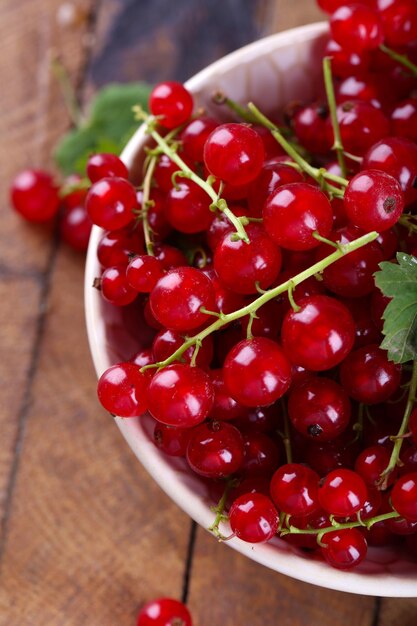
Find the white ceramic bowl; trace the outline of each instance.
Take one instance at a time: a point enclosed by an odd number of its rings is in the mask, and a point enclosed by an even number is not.
[[[327,36],[327,24],[321,23],[298,28],[262,39],[235,52],[214,63],[190,79],[185,85],[194,95],[197,106],[204,105],[209,114],[219,117],[219,107],[210,102],[213,91],[220,89],[237,101],[244,103],[252,100],[266,113],[276,110],[293,100],[307,100],[317,94],[321,73],[320,55]],[[301,580],[332,589],[376,596],[417,597],[417,565],[391,548],[370,549],[368,558],[353,572],[338,571],[319,560],[299,553],[278,538],[267,544],[250,545],[235,538],[226,543],[248,557],[276,571]],[[166,493],[188,514],[205,529],[213,522],[212,504],[202,481],[189,470],[182,459],[174,459],[159,452],[148,435],[153,429],[153,421],[145,416],[139,419],[115,419],[118,427],[138,459]],[[94,226],[90,241],[86,269],[85,303],[88,333],[91,351],[98,376],[115,362],[131,357],[140,345],[140,337],[135,336],[123,310],[105,303],[97,290],[92,288],[93,279],[101,273],[96,254],[98,242],[102,231]],[[137,180],[143,158],[143,147],[147,139],[140,128],[125,148],[122,158],[130,169],[133,180]]]

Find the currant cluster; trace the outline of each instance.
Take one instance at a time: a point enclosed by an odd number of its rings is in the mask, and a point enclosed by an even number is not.
[[[394,261],[397,250],[416,253],[417,163],[417,69],[413,62],[417,49],[417,4],[403,0],[359,2],[353,5],[321,0],[318,4],[333,14],[324,67],[327,101],[293,104],[272,123],[253,104],[246,107],[222,98],[244,120],[221,123],[203,113],[193,116],[193,97],[180,83],[166,82],[155,86],[149,102],[150,116],[137,109],[150,137],[142,183],[138,189],[129,181],[122,163],[97,154],[87,173],[92,183],[85,204],[90,219],[104,230],[96,252],[103,271],[94,284],[111,305],[140,307],[151,341],[128,361],[117,363],[104,372],[98,383],[98,398],[109,412],[123,418],[140,417],[146,410],[155,419],[154,442],[167,455],[184,457],[190,469],[205,480],[218,504],[212,530],[216,535],[226,512],[234,536],[252,543],[267,541],[277,534],[302,550],[319,551],[330,565],[347,570],[362,562],[369,545],[396,543],[404,535],[410,553],[417,554],[417,411],[414,407],[417,384],[417,366],[394,364],[382,348],[382,316],[388,300],[375,286],[374,275],[382,261]]]

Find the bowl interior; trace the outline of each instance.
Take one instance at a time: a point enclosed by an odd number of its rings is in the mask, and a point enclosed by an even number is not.
[[[219,90],[241,103],[254,102],[267,114],[275,113],[294,100],[308,101],[322,93],[321,62],[322,49],[327,37],[327,24],[319,23],[295,29],[263,39],[233,53],[208,67],[187,82],[187,87],[193,92],[197,107],[202,105],[209,114],[218,118],[222,116],[220,108],[212,103],[212,93]],[[304,555],[277,538],[267,544],[250,545],[235,538],[227,542],[229,546],[272,569],[301,580],[334,589],[369,595],[404,597],[417,597],[416,564],[391,548],[370,549],[368,558],[353,572],[342,572],[331,568],[317,558]],[[88,334],[92,356],[98,376],[113,363],[131,358],[140,348],[149,345],[150,336],[142,322],[143,318],[140,308],[135,304],[120,309],[104,302],[97,290],[92,288],[93,279],[101,274],[96,252],[102,231],[95,226],[91,236],[86,266],[85,301]],[[134,453],[165,492],[188,514],[206,529],[213,522],[213,515],[206,485],[188,469],[184,460],[165,456],[155,447],[150,437],[153,431],[153,420],[146,415],[138,419],[116,419],[116,423]],[[143,156],[143,147],[148,139],[140,128],[124,150],[122,157],[130,169],[132,181],[139,182]]]

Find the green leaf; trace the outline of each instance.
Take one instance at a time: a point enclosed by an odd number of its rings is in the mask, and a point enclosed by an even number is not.
[[[381,271],[375,273],[375,281],[377,286],[383,294],[391,299],[383,314],[384,324],[383,333],[385,337],[380,347],[388,351],[388,357],[396,363],[403,363],[413,360],[417,360],[417,257],[399,252],[397,256],[398,265],[390,262],[384,262],[380,264]]]
[[[146,110],[151,87],[144,83],[131,83],[129,84],[111,84],[100,90],[91,105],[89,118],[79,128],[71,130],[61,139],[54,152],[54,156],[58,166],[65,176],[74,173],[84,174],[86,162],[90,154],[102,151],[119,154],[138,126],[131,109],[135,104],[139,104]]]

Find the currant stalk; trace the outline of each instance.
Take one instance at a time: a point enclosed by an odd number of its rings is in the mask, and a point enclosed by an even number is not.
[[[375,230],[346,244],[339,244],[338,249],[331,254],[295,276],[274,288],[266,291],[253,301],[246,306],[226,315],[222,313],[213,313],[217,318],[213,323],[196,335],[188,338],[184,342],[172,355],[163,361],[144,366],[141,371],[144,371],[151,368],[164,368],[180,358],[187,349],[195,345],[213,332],[218,330],[227,324],[248,315],[253,316],[260,307],[283,293],[295,288],[298,284],[320,272],[347,254],[356,250],[378,238],[379,234]]]
[[[148,210],[151,205],[150,194],[153,175],[158,159],[158,155],[150,155],[143,183],[143,191],[142,208],[140,216],[141,217],[143,230],[147,255],[154,256],[154,246],[152,232],[148,218]]]
[[[394,441],[394,445],[388,465],[381,475],[379,488],[384,491],[387,487],[389,478],[391,473],[397,466],[401,449],[405,434],[407,433],[409,419],[416,401],[417,383],[417,361],[413,361],[412,375],[409,387],[407,403],[401,425],[396,436],[393,437]]]
[[[336,183],[344,188],[348,183],[347,179],[333,174],[322,168],[317,168],[313,166],[297,152],[293,146],[286,140],[276,125],[267,118],[253,103],[249,103],[248,108],[254,115],[258,123],[268,128],[273,136],[285,151],[305,173],[315,180],[320,184],[323,184],[323,180],[326,182],[325,187],[326,191],[334,197],[343,198],[344,194],[344,190],[329,183],[326,181],[331,181]]]
[[[219,541],[224,541],[228,539],[220,531],[219,526],[222,521],[227,521],[228,517],[224,512],[228,496],[231,489],[237,485],[236,479],[232,479],[228,478],[230,479],[226,479],[225,487],[222,495],[216,507],[212,509],[216,514],[215,518],[213,522],[208,529],[211,532],[217,537]]]
[[[332,57],[325,57],[323,60],[323,71],[325,87],[332,124],[334,135],[334,143],[332,149],[336,151],[338,162],[342,173],[342,177],[346,179],[347,169],[343,146],[339,124],[337,116],[337,108],[331,67]]]
[[[341,523],[337,522],[331,516],[330,520],[332,525],[324,528],[316,529],[303,529],[293,526],[289,523],[290,516],[286,517],[287,528],[280,531],[280,536],[284,536],[290,534],[302,534],[317,535],[318,543],[324,534],[338,530],[350,529],[360,527],[365,527],[369,530],[376,523],[390,519],[399,518],[400,514],[395,511],[391,511],[365,520],[362,520],[358,515],[358,520],[353,522]]]
[[[165,138],[161,136],[155,128],[155,118],[147,114],[139,107],[135,107],[134,111],[137,118],[144,121],[146,125],[148,134],[152,137],[164,154],[166,154],[179,168],[181,173],[176,175],[190,179],[204,190],[212,200],[211,207],[217,209],[226,216],[235,228],[237,238],[249,243],[249,239],[242,223],[233,213],[229,208],[226,201],[216,192],[210,183],[211,177],[207,180],[200,178],[181,158]]]
[[[411,72],[413,76],[417,76],[417,65],[411,62],[409,58],[405,55],[400,54],[383,44],[378,48],[392,59],[396,61],[402,65],[406,68]]]

